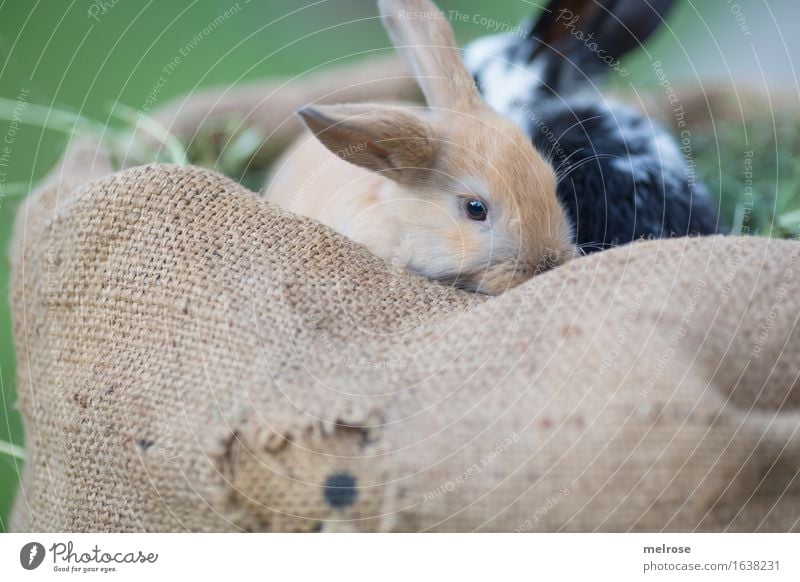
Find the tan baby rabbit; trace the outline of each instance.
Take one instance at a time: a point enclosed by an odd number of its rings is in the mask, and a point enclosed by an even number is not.
[[[416,78],[429,107],[410,104],[362,104],[310,106],[298,112],[315,137],[304,135],[278,163],[267,189],[268,199],[291,211],[315,218],[367,247],[376,254],[424,276],[476,292],[498,294],[540,272],[569,260],[573,255],[571,226],[556,197],[555,170],[537,153],[528,137],[512,122],[494,112],[480,97],[461,61],[448,21],[432,2],[425,0],[378,0],[383,19],[393,43]]]

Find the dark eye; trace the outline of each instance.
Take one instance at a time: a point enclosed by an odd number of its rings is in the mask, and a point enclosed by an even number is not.
[[[465,206],[467,215],[470,219],[478,221],[484,221],[487,216],[487,208],[483,201],[476,199],[471,199],[467,201]]]

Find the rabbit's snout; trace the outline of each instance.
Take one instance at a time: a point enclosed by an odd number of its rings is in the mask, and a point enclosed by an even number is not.
[[[553,245],[544,250],[535,261],[527,261],[517,258],[501,261],[491,265],[482,271],[471,274],[462,274],[454,284],[461,288],[490,295],[497,295],[517,286],[534,277],[556,268],[566,263],[573,258],[574,254],[572,250],[561,245]]]
[[[554,247],[552,248],[548,247],[534,267],[532,274],[534,276],[542,274],[563,264],[570,260],[574,255],[574,253],[570,251],[558,250]]]

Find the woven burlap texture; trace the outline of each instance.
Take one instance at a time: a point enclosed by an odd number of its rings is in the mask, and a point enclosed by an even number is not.
[[[14,337],[17,352],[19,405],[24,416],[28,459],[11,526],[17,531],[781,531],[800,529],[800,332],[799,243],[756,238],[718,237],[638,243],[575,260],[493,299],[451,289],[395,268],[316,222],[284,212],[211,170],[167,165],[142,166],[114,173],[101,146],[89,141],[73,144],[61,165],[20,211],[12,248]]]

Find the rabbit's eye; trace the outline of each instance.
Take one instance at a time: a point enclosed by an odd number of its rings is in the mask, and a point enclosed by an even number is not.
[[[483,201],[476,199],[471,199],[467,201],[465,206],[467,215],[470,219],[478,221],[484,221],[487,216],[487,208]]]

